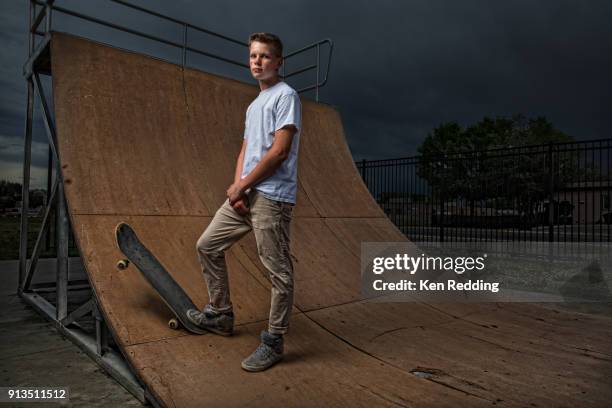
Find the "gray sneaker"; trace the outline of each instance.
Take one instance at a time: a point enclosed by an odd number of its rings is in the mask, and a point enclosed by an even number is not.
[[[211,310],[209,304],[207,304],[202,312],[194,309],[187,310],[187,318],[194,324],[204,329],[217,334],[225,336],[229,336],[233,333],[234,317],[233,312],[219,313]]]
[[[283,353],[283,335],[275,335],[263,330],[261,333],[261,343],[251,355],[242,361],[241,365],[244,370],[252,372],[262,371],[270,367],[282,359]]]

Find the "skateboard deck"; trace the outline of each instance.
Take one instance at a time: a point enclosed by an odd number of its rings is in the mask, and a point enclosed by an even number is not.
[[[177,318],[171,319],[168,323],[169,327],[173,329],[178,329],[181,325],[187,330],[193,333],[200,334],[208,332],[188,320],[186,312],[190,309],[198,309],[191,299],[156,258],[150,250],[141,242],[133,229],[127,223],[121,222],[116,227],[116,239],[118,246],[121,251],[127,258],[118,261],[116,266],[120,269],[127,269],[130,262],[134,264],[147,281],[156,291],[174,314]]]

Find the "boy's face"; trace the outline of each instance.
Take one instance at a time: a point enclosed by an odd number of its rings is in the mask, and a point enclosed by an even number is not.
[[[282,63],[282,58],[276,55],[274,47],[270,44],[255,41],[250,44],[250,69],[254,78],[258,80],[267,80],[275,78],[278,74],[278,70]]]

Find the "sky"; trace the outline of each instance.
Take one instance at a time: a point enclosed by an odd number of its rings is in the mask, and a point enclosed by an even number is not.
[[[355,160],[413,156],[429,131],[443,122],[456,121],[464,127],[483,118],[518,114],[547,117],[557,128],[579,140],[611,138],[612,131],[612,1],[516,0],[506,2],[483,0],[361,1],[284,0],[249,2],[241,0],[212,1],[192,0],[130,0],[152,10],[246,42],[252,32],[266,31],[280,35],[287,53],[326,38],[332,39],[334,46],[328,83],[320,91],[320,100],[337,108],[341,115],[348,144]],[[27,57],[26,29],[28,2],[23,0],[2,0],[0,8],[0,178],[21,182],[26,88],[21,69]],[[178,42],[182,40],[182,30],[179,26],[127,9],[108,0],[55,0],[57,5]],[[55,13],[52,28],[181,63],[180,50]],[[46,137],[37,105],[33,144],[32,187],[46,186],[47,148]],[[237,60],[248,61],[247,48],[222,42],[206,35],[188,32],[189,45]],[[201,57],[189,55],[187,65],[254,84],[248,72]],[[286,62],[289,70],[312,64],[315,56],[311,53]],[[287,82],[297,88],[314,81],[314,73],[309,73]],[[327,61],[327,47],[321,49],[322,61]],[[45,85],[50,96],[49,79],[45,78]],[[315,98],[311,91],[301,97]]]

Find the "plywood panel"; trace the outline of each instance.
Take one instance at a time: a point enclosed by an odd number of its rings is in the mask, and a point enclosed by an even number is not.
[[[543,327],[531,331],[511,322],[511,315],[504,309],[483,307],[480,312],[471,312],[459,318],[421,304],[355,303],[307,313],[310,317],[349,343],[385,361],[409,371],[416,370],[432,372],[436,381],[504,405],[517,406],[556,406],[561,401],[568,406],[605,406],[612,396],[612,389],[607,386],[612,370],[612,361],[607,355],[564,344],[566,335],[559,332],[547,339],[541,337],[544,332],[558,329],[558,327]],[[588,334],[593,322],[573,321],[570,338],[582,338],[588,343]],[[612,329],[609,317],[604,322],[609,340]],[[475,324],[480,321],[496,322],[487,324]],[[507,305],[510,310],[515,305]]]
[[[367,355],[341,341],[301,315],[296,315],[291,330],[291,335],[287,337],[285,361],[268,371],[254,374],[243,371],[240,367],[240,361],[252,352],[259,342],[259,333],[264,327],[262,323],[242,326],[238,335],[230,338],[208,335],[197,337],[191,336],[128,347],[127,352],[142,374],[145,382],[168,407],[255,406],[286,407],[315,406],[336,407],[411,406],[426,407],[489,406],[491,402],[421,379]]]
[[[406,237],[386,218],[328,218],[324,219],[325,223],[342,244],[350,250],[357,257],[361,257],[361,244],[364,242],[404,242],[412,253],[417,254],[420,252],[417,246],[408,241]]]
[[[561,343],[576,350],[591,351],[603,355],[612,354],[612,315],[596,315],[550,309],[541,305],[529,303],[500,303],[483,310],[483,305],[464,305],[437,304],[429,306],[453,316],[457,313],[463,313],[463,319],[486,328],[493,327],[504,333],[514,333],[532,339],[541,339]],[[467,306],[472,310],[466,314]]]
[[[206,181],[194,173],[200,159],[194,152],[187,125],[187,116],[181,71],[179,67],[148,57],[103,46],[67,35],[55,34],[52,43],[53,90],[58,141],[67,196],[72,214],[193,215],[211,215],[212,208],[206,205],[205,193],[209,188]]]

